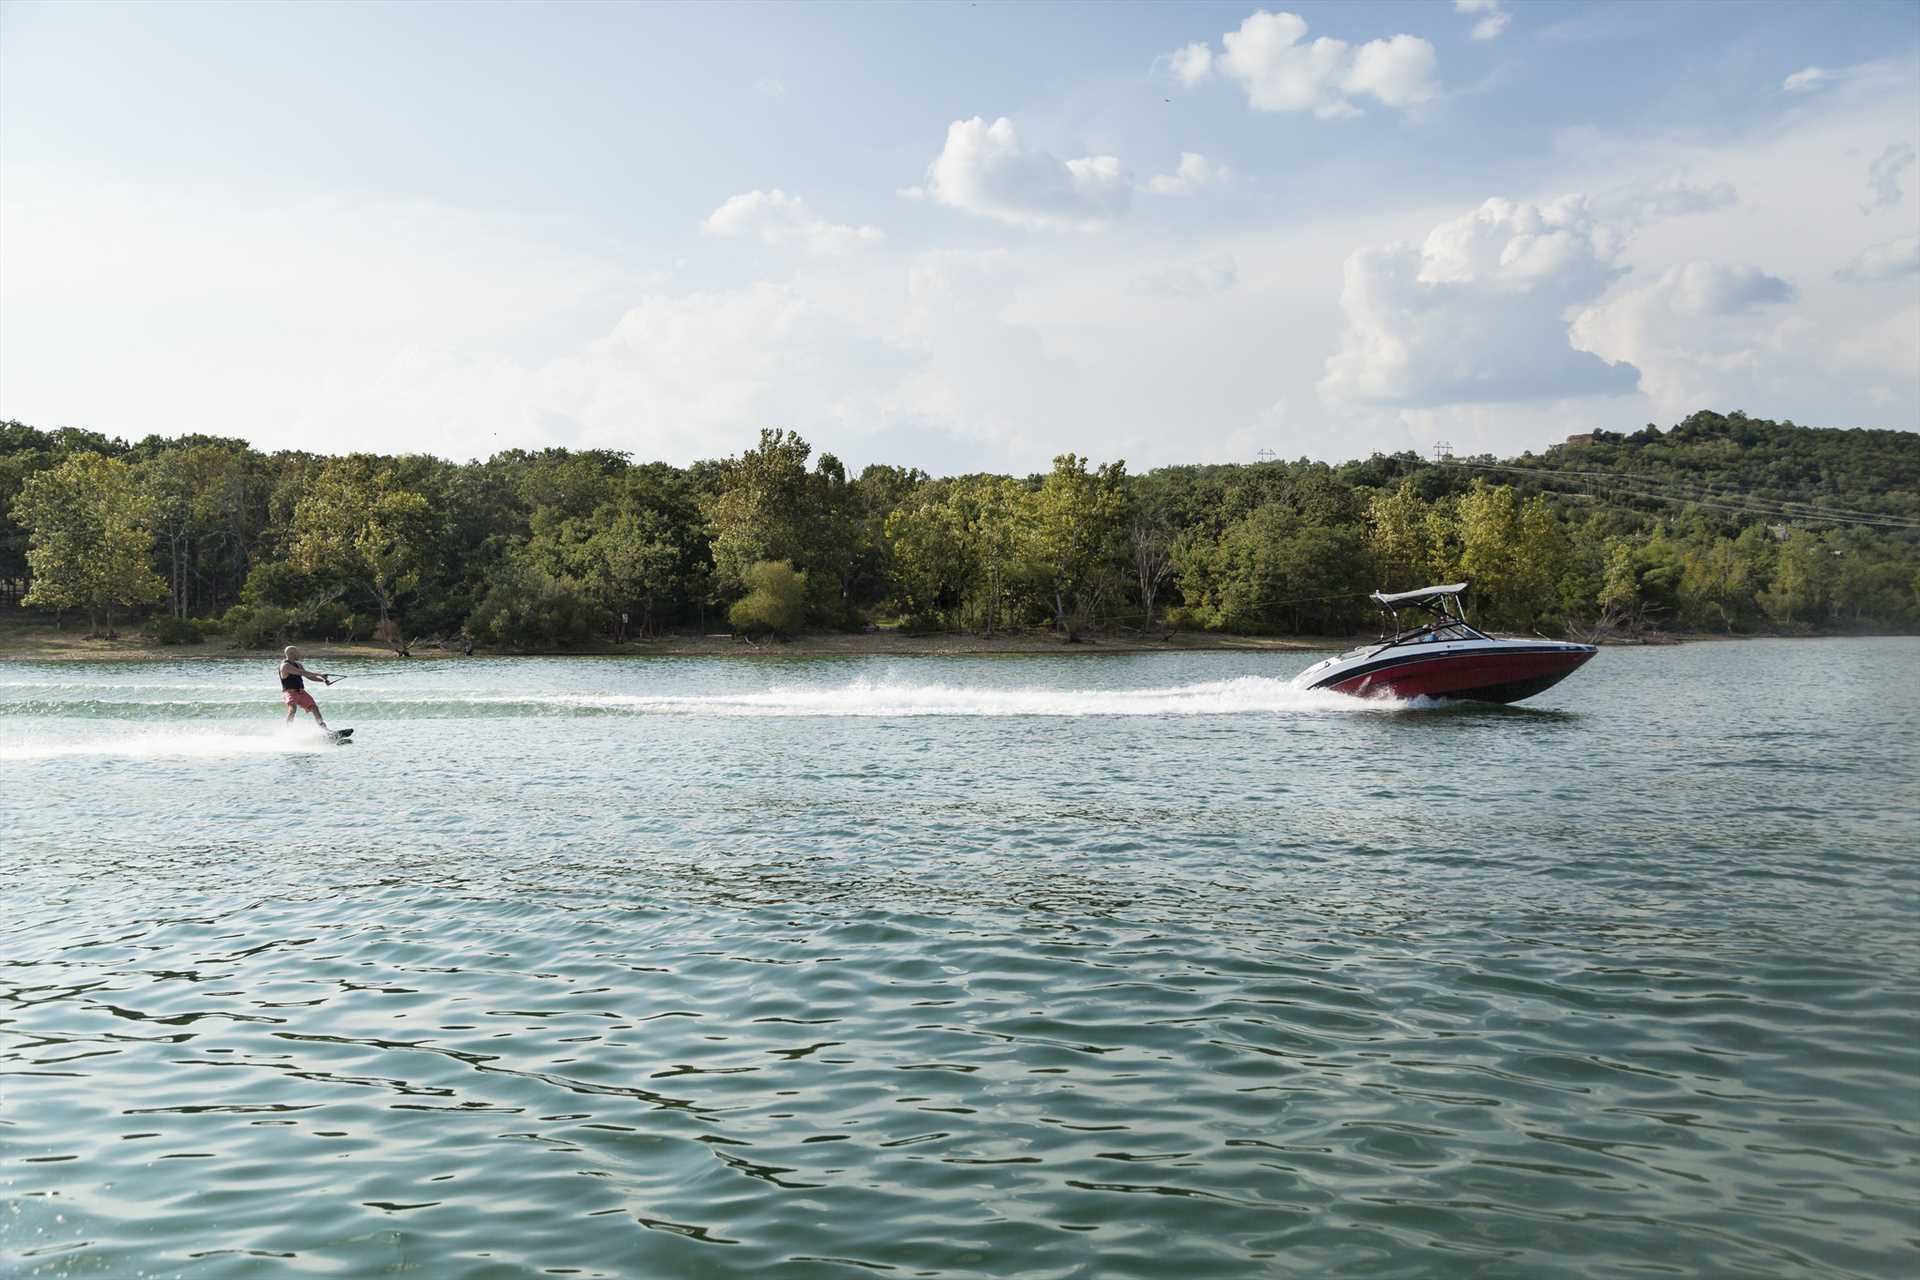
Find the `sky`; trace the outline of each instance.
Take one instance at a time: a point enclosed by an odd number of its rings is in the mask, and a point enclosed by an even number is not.
[[[676,463],[739,453],[766,427],[791,428],[855,468],[881,461],[935,472],[1032,472],[1067,450],[1132,467],[1301,456],[1333,461],[1402,449],[1513,454],[1596,428],[1628,431],[1710,408],[1827,427],[1920,427],[1920,3],[1628,3],[1052,4],[84,4],[0,3],[0,418],[128,436],[206,432],[277,448],[483,457],[504,448],[600,447]]]

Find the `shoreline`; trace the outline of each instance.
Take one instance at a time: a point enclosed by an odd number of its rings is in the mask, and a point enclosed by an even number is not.
[[[610,642],[562,650],[475,650],[473,654],[422,646],[404,660],[387,647],[368,641],[296,640],[310,660],[441,661],[462,658],[534,657],[723,658],[1086,656],[1161,653],[1258,653],[1339,651],[1368,641],[1366,637],[1295,636],[1269,637],[1182,631],[1161,636],[1103,636],[1069,643],[1050,632],[913,634],[895,631],[859,633],[821,633],[754,642],[728,635],[672,635],[617,644]],[[275,655],[273,649],[236,649],[217,637],[197,645],[160,645],[135,631],[112,639],[85,637],[76,630],[10,621],[0,624],[0,665],[16,662],[210,660],[262,661]],[[1872,636],[1797,636],[1776,634],[1662,633],[1643,639],[1601,641],[1606,648],[1658,647],[1674,644],[1764,639],[1885,638]]]
[[[884,631],[869,633],[823,633],[754,642],[728,635],[670,635],[652,639],[550,650],[475,650],[471,655],[422,645],[404,659],[385,646],[365,641],[294,640],[310,661],[339,659],[436,662],[455,659],[513,657],[736,658],[994,656],[1049,655],[1114,655],[1171,652],[1260,652],[1317,651],[1350,647],[1354,639],[1333,637],[1253,637],[1180,632],[1168,637],[1092,637],[1070,644],[1047,632],[1026,632],[988,636],[976,634],[912,634]],[[215,637],[200,645],[159,645],[134,632],[113,639],[87,638],[74,631],[48,628],[0,627],[0,662],[129,661],[204,659],[261,661],[275,656],[275,649],[236,649]]]

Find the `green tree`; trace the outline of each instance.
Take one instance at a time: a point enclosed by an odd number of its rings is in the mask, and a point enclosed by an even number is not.
[[[1087,460],[1069,452],[1055,458],[1053,468],[1028,503],[1025,519],[1029,554],[1042,578],[1042,589],[1056,629],[1071,636],[1092,618],[1106,594],[1125,578],[1119,566],[1124,562],[1127,503],[1124,462],[1113,462],[1089,472]]]
[[[847,477],[843,464],[832,454],[821,455],[808,482],[807,525],[804,531],[804,548],[813,605],[820,618],[835,625],[845,625],[855,620],[856,594],[866,561],[864,513],[856,484]]]
[[[736,628],[750,634],[790,634],[797,630],[804,617],[807,595],[806,575],[796,571],[789,562],[761,562],[749,567],[742,578],[749,592],[731,607],[728,618]]]
[[[103,614],[111,631],[113,606],[149,604],[166,597],[166,585],[149,565],[154,540],[150,529],[151,501],[141,492],[133,469],[123,462],[91,452],[73,453],[54,467],[27,476],[13,507],[13,517],[29,530],[27,557],[33,584],[22,602],[61,610],[79,606],[88,612],[90,633],[98,633]]]
[[[1544,496],[1536,495],[1525,500],[1521,506],[1518,535],[1520,542],[1520,568],[1514,579],[1515,606],[1520,624],[1530,626],[1564,613],[1562,585],[1575,565],[1571,536]]]
[[[768,560],[807,564],[813,504],[806,464],[812,449],[795,431],[761,430],[760,446],[723,465],[719,491],[703,505],[713,531],[712,552],[716,585],[728,592],[744,587],[748,568]]]
[[[158,450],[137,466],[142,489],[150,501],[153,527],[166,556],[171,612],[177,619],[189,617],[201,563],[209,544],[218,540],[223,522],[226,481],[237,460],[233,448],[222,444],[204,444]]]
[[[1457,520],[1460,538],[1459,571],[1473,586],[1476,612],[1487,620],[1528,627],[1554,606],[1560,558],[1551,515],[1543,502],[1523,504],[1513,487],[1477,481],[1457,502]]]
[[[1759,597],[1760,605],[1774,622],[1784,626],[1816,624],[1825,619],[1831,604],[1836,568],[1832,552],[1816,534],[1803,529],[1793,529],[1779,551],[1772,580]]]
[[[1304,518],[1285,501],[1268,501],[1226,527],[1217,538],[1208,538],[1202,529],[1190,530],[1176,550],[1180,585],[1191,617],[1207,628],[1235,631],[1347,632],[1351,627],[1359,594],[1355,584],[1363,581],[1370,565],[1364,528],[1356,523],[1324,526]]]
[[[1664,527],[1656,526],[1651,536],[1638,538],[1625,536],[1610,537],[1606,544],[1598,603],[1604,611],[1636,630],[1650,625],[1656,618],[1670,614],[1675,607],[1683,565],[1682,550],[1668,535]]]
[[[55,461],[50,449],[52,437],[17,422],[0,422],[0,513],[12,512],[28,476],[53,465]],[[10,519],[0,519],[0,586],[10,596],[30,575],[27,552],[29,536],[24,526]]]
[[[1608,541],[1605,552],[1601,585],[1596,601],[1605,613],[1626,620],[1638,620],[1641,604],[1638,567],[1635,560],[1633,543],[1623,538],[1615,538]]]
[[[980,566],[986,631],[991,635],[1003,614],[1010,583],[1031,570],[1023,558],[1023,521],[1033,497],[1017,482],[1005,477],[977,476],[965,484],[965,496]]]
[[[1130,521],[1128,536],[1139,600],[1142,608],[1144,626],[1152,628],[1156,615],[1156,601],[1163,585],[1173,570],[1175,531],[1162,512],[1140,511]]]
[[[893,600],[896,608],[916,626],[929,627],[953,621],[976,574],[975,547],[963,505],[953,500],[957,482],[940,482],[922,487],[906,499],[888,516],[884,529],[893,567]]]
[[[895,571],[892,546],[886,535],[887,519],[929,481],[927,475],[918,469],[872,464],[863,469],[855,483],[860,526],[858,567],[851,594],[852,601],[863,610],[887,600],[892,590]]]
[[[1447,495],[1429,502],[1425,518],[1425,538],[1429,559],[1427,576],[1430,583],[1441,584],[1453,582],[1465,576],[1462,565],[1464,550],[1459,517],[1459,495]]]
[[[593,632],[594,608],[576,581],[554,574],[523,558],[511,558],[497,569],[491,585],[469,618],[470,633],[477,642],[509,648],[562,648],[585,642]]]
[[[537,454],[516,454],[521,463],[518,475],[520,495],[530,510],[545,508],[563,518],[587,518],[611,497],[618,482],[629,466],[628,454],[597,449],[574,452],[552,447]]]
[[[333,576],[365,589],[377,605],[380,624],[388,623],[401,599],[416,587],[430,539],[431,513],[426,497],[397,485],[392,469],[365,454],[327,461],[307,484],[294,509],[290,561],[302,572],[319,576]]]
[[[1720,537],[1703,547],[1687,549],[1677,590],[1684,617],[1693,625],[1716,625],[1729,633],[1753,612],[1758,589],[1764,580],[1764,567],[1754,554],[1734,539]]]
[[[1920,559],[1912,548],[1901,549],[1859,528],[1840,528],[1828,532],[1823,539],[1833,559],[1832,620],[1850,628],[1877,623],[1882,626],[1910,624],[1914,617],[1910,592],[1914,571]]]
[[[1434,550],[1427,520],[1428,510],[1413,481],[1407,478],[1393,492],[1376,494],[1368,504],[1366,513],[1369,526],[1368,547],[1380,571],[1382,588],[1395,591],[1412,589],[1429,584],[1426,580],[1432,569]]]
[[[656,614],[662,599],[672,590],[681,556],[662,517],[652,511],[622,512],[594,534],[589,544],[594,568],[593,580],[603,603],[611,611],[625,613],[631,603],[640,606],[640,635],[653,635]]]

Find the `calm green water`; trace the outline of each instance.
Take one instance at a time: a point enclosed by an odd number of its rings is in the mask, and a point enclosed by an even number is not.
[[[28,1275],[817,1276],[1910,1276],[1920,1272],[1920,641],[1889,640],[1609,650],[1561,687],[1518,709],[1370,705],[1286,688],[1309,655],[801,661],[481,660],[358,667],[368,677],[317,692],[332,722],[360,730],[351,749],[282,733],[271,662],[0,665],[0,1273]]]

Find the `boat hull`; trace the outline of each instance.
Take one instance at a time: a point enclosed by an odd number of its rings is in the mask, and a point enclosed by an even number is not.
[[[1327,671],[1309,686],[1358,696],[1409,699],[1421,697],[1512,703],[1549,689],[1593,657],[1593,646],[1564,644],[1501,644],[1497,647],[1428,654],[1405,652],[1382,654]]]

